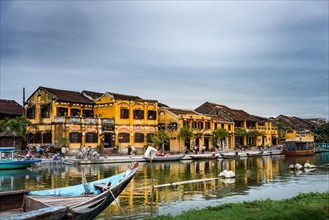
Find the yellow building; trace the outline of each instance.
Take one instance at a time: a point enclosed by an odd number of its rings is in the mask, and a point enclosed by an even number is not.
[[[259,120],[258,123],[256,130],[260,132],[261,134],[261,136],[257,136],[257,146],[261,145],[265,146],[269,146],[278,145],[278,128],[275,126],[274,125],[270,119],[263,117],[257,116],[253,116],[255,117]]]
[[[100,138],[99,134],[101,129],[102,120],[94,117],[93,111],[94,103],[79,92],[55,89],[43,87],[39,87],[27,100],[25,103],[26,115],[34,125],[37,125],[37,129],[29,127],[27,129],[27,136],[29,145],[34,145],[38,144],[59,146],[60,142],[66,142],[65,144],[71,148],[80,148],[81,145],[89,145],[95,148],[100,142]]]
[[[147,136],[156,132],[158,123],[157,117],[158,113],[158,102],[155,100],[146,100],[136,96],[132,96],[108,92],[102,93],[87,91],[82,91],[83,94],[94,102],[94,113],[96,117],[112,119],[114,122],[114,127],[102,127],[104,147],[118,147],[120,152],[126,152],[128,145],[132,145],[139,153],[144,152],[144,148],[147,144]]]
[[[264,143],[266,145],[271,145],[275,144],[272,140],[276,141],[275,137],[277,136],[277,128],[273,127],[271,121],[262,122],[261,126],[259,126],[260,120],[254,116],[253,116],[242,110],[233,109],[226,106],[208,102],[206,102],[194,110],[200,113],[222,117],[229,121],[234,121],[234,142],[236,147],[243,146],[248,148],[251,147],[256,147]]]
[[[179,109],[175,108],[165,107],[161,107],[159,110],[159,124],[158,126],[159,130],[163,130],[169,135],[170,139],[169,146],[165,146],[165,150],[175,152],[183,152],[186,145],[189,150],[193,150],[196,145],[201,152],[203,146],[206,146],[206,150],[214,150],[214,146],[212,145],[211,138],[213,130],[217,128],[223,128],[228,131],[231,135],[234,130],[234,124],[220,117],[216,117],[207,115],[204,115],[192,110]],[[182,127],[186,127],[191,128],[194,134],[194,138],[185,140],[179,137],[179,132]],[[229,136],[226,140],[222,140],[222,146],[226,148],[230,148],[233,144],[233,136]]]
[[[136,151],[144,151],[144,147],[147,143],[147,135],[154,133],[157,129],[157,120],[158,110],[157,101],[151,100],[145,100],[135,96],[130,96],[106,92],[101,93],[86,91],[80,92],[56,89],[43,87],[39,87],[27,100],[25,103],[26,114],[33,124],[38,126],[37,130],[33,128],[28,128],[27,133],[29,141],[29,145],[34,145],[38,144],[59,146],[63,139],[71,149],[78,149],[83,145],[95,148],[101,144],[106,148],[118,148],[119,152],[123,153],[127,152],[127,146],[131,145],[135,147]]]

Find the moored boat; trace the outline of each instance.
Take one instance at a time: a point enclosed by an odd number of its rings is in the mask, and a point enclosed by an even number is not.
[[[309,156],[314,155],[315,151],[315,150],[313,147],[312,142],[302,141],[290,141],[285,143],[284,142],[283,154],[286,156]]]
[[[220,156],[215,154],[216,153],[212,153],[210,154],[189,154],[189,155],[193,160],[197,160],[212,159],[216,159]]]
[[[221,157],[224,159],[240,159],[240,155],[236,153],[220,153]]]
[[[263,156],[263,151],[259,151],[261,152],[248,152],[246,153],[247,157],[259,157]]]
[[[95,217],[117,198],[129,183],[136,173],[139,167],[138,163],[133,163],[125,172],[103,179],[92,182],[67,187],[36,191],[28,191],[24,190],[5,192],[0,192],[0,219],[10,219],[12,220],[25,219],[92,219]]]
[[[156,155],[157,151],[155,148],[149,146],[145,152],[143,158],[148,162],[152,161],[153,162],[160,162],[173,161],[177,161],[181,160],[184,156],[185,155],[181,155],[167,154],[163,153],[158,155]]]
[[[16,169],[20,169],[29,167],[36,163],[43,161],[40,159],[29,159],[15,160],[14,157],[15,148],[13,147],[0,147],[0,170]]]

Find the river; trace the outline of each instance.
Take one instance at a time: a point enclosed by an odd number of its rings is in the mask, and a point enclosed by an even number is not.
[[[256,158],[242,158],[238,160],[222,160],[188,161],[153,163],[140,163],[139,171],[119,198],[100,214],[96,219],[123,219],[127,216],[132,219],[142,219],[149,216],[170,214],[175,215],[187,210],[195,208],[202,208],[208,206],[214,206],[230,202],[248,201],[258,199],[269,199],[279,200],[295,196],[302,192],[324,192],[329,191],[329,167],[325,165],[329,163],[329,152],[307,157],[290,158],[282,156],[271,156]],[[23,189],[35,190],[53,188],[77,184],[81,183],[81,175],[83,171],[88,181],[92,181],[124,171],[130,165],[126,163],[117,163],[113,164],[101,164],[81,166],[65,165],[47,165],[31,170],[16,170],[0,171],[0,191],[5,191]],[[304,165],[305,161],[319,167],[314,170],[306,170],[294,171],[288,169],[289,165],[297,163]],[[234,171],[237,176],[233,179],[223,179],[217,178],[218,174],[225,169]],[[168,186],[160,186],[166,184]]]

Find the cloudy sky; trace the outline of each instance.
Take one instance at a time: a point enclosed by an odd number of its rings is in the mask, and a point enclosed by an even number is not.
[[[251,114],[268,117],[282,114],[304,118],[317,117],[329,119],[328,32],[328,1],[160,1],[77,1],[58,1],[54,0],[42,1],[1,1],[1,52],[0,99],[14,99],[21,104],[23,86],[28,97],[40,86],[77,91],[88,90],[100,92],[106,91],[139,96],[146,99],[153,99],[175,108],[194,109],[206,101],[222,104],[235,109],[242,109]]]

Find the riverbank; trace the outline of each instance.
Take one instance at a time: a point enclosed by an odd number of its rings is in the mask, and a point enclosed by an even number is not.
[[[282,219],[287,219],[292,220],[296,219],[303,220],[325,220],[329,219],[329,191],[325,193],[304,193],[292,198],[279,201],[269,200],[258,200],[249,202],[237,203],[231,203],[213,207],[208,207],[204,209],[195,209],[188,211],[176,216],[169,215],[145,218],[151,220],[182,220],[217,219]]]

